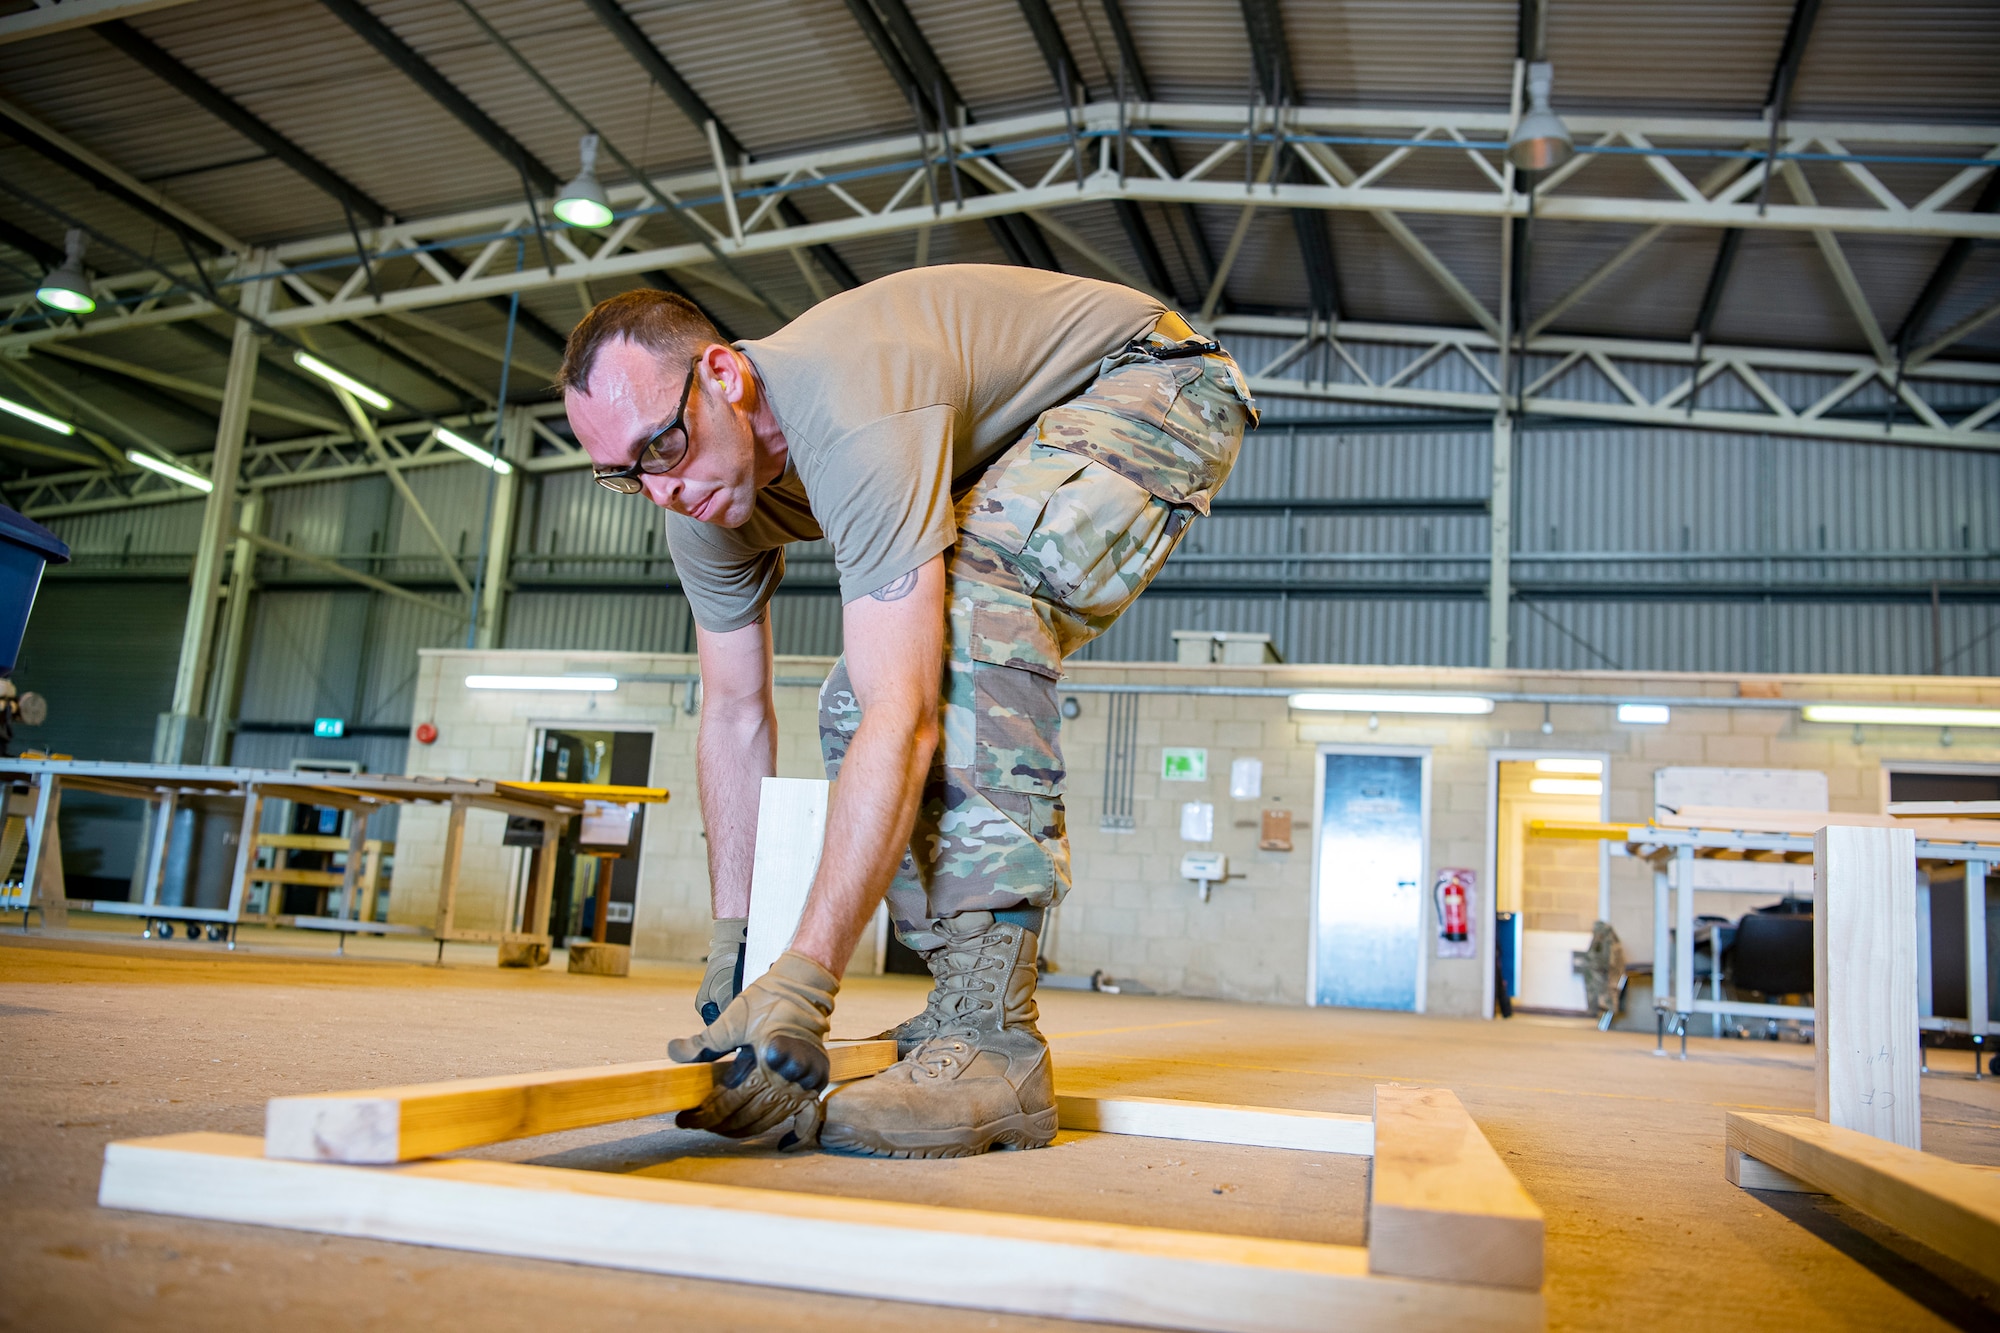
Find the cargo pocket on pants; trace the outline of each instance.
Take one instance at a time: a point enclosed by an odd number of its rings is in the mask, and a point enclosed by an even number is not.
[[[1059,798],[1065,775],[1059,737],[1060,722],[1055,689],[1060,670],[1053,635],[1024,595],[1018,603],[1006,593],[982,598],[973,605],[969,650],[974,721],[971,774],[974,785],[984,791]],[[1023,803],[1002,801],[1003,809]]]

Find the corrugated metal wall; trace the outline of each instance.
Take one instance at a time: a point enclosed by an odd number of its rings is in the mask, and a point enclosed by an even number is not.
[[[1711,433],[1530,423],[1518,432],[1513,663],[1526,667],[1909,673],[2000,674],[2000,456]],[[1153,590],[1083,656],[1088,660],[1170,659],[1175,628],[1268,631],[1289,661],[1469,665],[1486,662],[1489,432],[1413,412],[1272,399],[1212,517],[1198,522]],[[193,501],[56,520],[78,559],[52,575],[24,653],[19,679],[58,704],[49,735],[71,752],[138,757],[149,752],[154,714],[166,705],[200,506]],[[260,558],[238,715],[265,728],[239,737],[236,757],[261,764],[319,755],[399,767],[418,648],[463,642],[464,623],[285,560]],[[578,471],[523,476],[504,647],[685,651],[692,639],[657,510],[607,493]],[[433,545],[383,477],[275,488],[265,493],[263,532],[456,607],[462,601]],[[840,610],[824,545],[794,549],[773,619],[779,653],[839,652]],[[413,469],[408,479],[470,570],[486,509],[488,474],[469,465]],[[323,715],[382,732],[330,743],[269,728],[302,726]],[[1424,369],[1418,381],[1444,388],[1481,388],[1479,372],[1456,356]],[[1443,512],[1312,513],[1315,501],[1431,502]],[[1417,350],[1359,348],[1372,376],[1387,377]],[[1279,340],[1244,338],[1237,350],[1248,367],[1275,354]],[[1710,402],[1724,406],[1748,390],[1717,382]]]

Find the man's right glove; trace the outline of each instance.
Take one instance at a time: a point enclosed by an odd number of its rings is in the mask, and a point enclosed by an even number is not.
[[[733,1001],[743,988],[742,968],[747,941],[748,918],[718,918],[714,923],[706,970],[695,998],[696,1009],[703,1024],[714,1023],[726,1007]]]
[[[788,951],[762,976],[745,988],[701,1034],[669,1042],[669,1057],[678,1062],[715,1061],[734,1054],[729,1071],[718,1071],[717,1085],[701,1106],[680,1112],[675,1122],[681,1127],[708,1130],[732,1138],[752,1138],[786,1125],[787,1135],[780,1147],[816,1140],[822,1111],[818,1096],[828,1083],[830,1068],[824,1046],[838,981],[830,971],[800,954]]]

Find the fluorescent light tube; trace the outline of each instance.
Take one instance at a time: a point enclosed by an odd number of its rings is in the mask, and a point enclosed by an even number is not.
[[[167,463],[154,456],[135,450],[126,450],[126,458],[135,465],[154,472],[203,493],[211,493],[214,489],[214,483],[209,479],[191,471]]]
[[[343,389],[379,411],[390,411],[395,404],[385,395],[305,351],[296,351],[293,358],[297,365],[318,377]]]
[[[470,459],[483,465],[502,475],[509,475],[513,470],[511,464],[452,431],[441,427],[434,432],[439,441]]]
[[[1535,770],[1544,773],[1595,776],[1600,776],[1603,771],[1603,762],[1595,759],[1552,758],[1535,760]]]
[[[1805,721],[1821,723],[1905,725],[1935,727],[2000,727],[2000,710],[1963,708],[1842,705],[1811,705],[1801,709]]]
[[[1600,780],[1572,778],[1539,778],[1530,780],[1529,788],[1532,794],[1545,795],[1587,796],[1593,797],[1602,795],[1603,785]]]
[[[0,409],[66,437],[75,434],[75,426],[26,405],[4,397],[0,397]]]
[[[1380,713],[1487,714],[1494,710],[1492,699],[1473,696],[1353,694],[1311,692],[1290,695],[1289,708],[1305,711]]]
[[[1663,725],[1670,721],[1671,711],[1669,706],[1652,704],[1622,704],[1617,707],[1617,721],[1628,724]]]
[[[617,678],[608,676],[525,676],[503,675],[470,675],[465,678],[465,686],[471,689],[533,691],[611,692],[618,688]]]

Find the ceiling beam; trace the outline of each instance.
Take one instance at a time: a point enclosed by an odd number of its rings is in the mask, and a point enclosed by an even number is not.
[[[1300,97],[1278,0],[1241,0],[1241,7],[1261,92],[1279,109],[1298,105]],[[1292,220],[1315,316],[1334,319],[1341,311],[1339,280],[1328,221],[1324,214],[1292,209]],[[1294,156],[1288,155],[1276,179],[1291,181],[1300,179],[1301,165]]]
[[[586,6],[697,130],[713,121],[725,156],[732,161],[749,156],[746,148],[725,123],[665,57],[616,0],[585,0]],[[831,245],[811,246],[811,253],[834,280],[846,289],[860,285],[859,277]],[[779,215],[790,225],[806,225],[810,221],[789,196],[778,205]]]
[[[378,202],[121,19],[95,25],[97,35],[338,202],[373,227],[385,222],[388,211]]]
[[[1060,98],[1074,102],[1089,95],[1079,69],[1047,0],[1017,0],[1020,8],[1040,51]],[[1114,212],[1153,292],[1165,299],[1171,299],[1175,288],[1141,206],[1123,199],[1113,202]]]
[[[1102,0],[1101,7],[1117,48],[1127,96],[1140,102],[1151,101],[1153,93],[1121,0]],[[1191,268],[1197,291],[1190,297],[1183,297],[1190,308],[1199,303],[1199,294],[1212,279],[1215,269],[1215,259],[1196,207],[1184,203],[1178,209],[1189,246],[1193,252],[1192,263],[1185,254],[1182,259]],[[1154,150],[1164,166],[1175,175],[1182,173],[1174,146],[1168,140],[1158,140]]]
[[[1906,361],[1944,297],[1959,275],[1972,252],[1974,242],[1961,236],[1952,240],[1899,326],[1895,338],[1895,349],[1899,361]],[[2000,208],[2000,168],[1989,173],[1986,182],[1971,211],[1990,214]]]
[[[128,208],[183,239],[191,251],[198,250],[212,256],[223,253],[227,247],[205,231],[191,226],[177,211],[166,206],[161,197],[130,178],[105,169],[106,165],[80,152],[70,144],[5,103],[0,103],[0,116],[7,121],[3,129],[21,145],[115,199]]]
[[[553,196],[561,186],[557,176],[418,53],[357,0],[322,0],[324,6],[485,144],[510,167],[524,174],[533,190],[544,196]]]
[[[45,268],[52,268],[62,263],[67,256],[62,248],[44,241],[34,234],[4,219],[0,219],[0,241],[23,254]]]
[[[969,123],[976,119],[902,0],[846,0],[847,6],[891,76],[917,111],[920,129],[926,123],[943,135],[952,132],[954,119]],[[985,218],[989,233],[1014,265],[1062,271],[1047,240],[1030,217],[1010,214]],[[991,192],[983,182],[962,170],[956,181],[967,197],[983,197]]]
[[[189,0],[35,0],[34,7],[0,19],[0,45],[180,5]]]
[[[1771,151],[1774,155],[1781,124],[1789,108],[1791,96],[1818,13],[1819,0],[1795,0],[1767,90],[1764,107],[1771,126],[1770,137]],[[1702,345],[1708,340],[1740,247],[1740,230],[1732,229],[1725,233],[1712,266],[1692,337],[1698,359]],[[1772,163],[1768,160],[1760,195],[1768,189]]]

